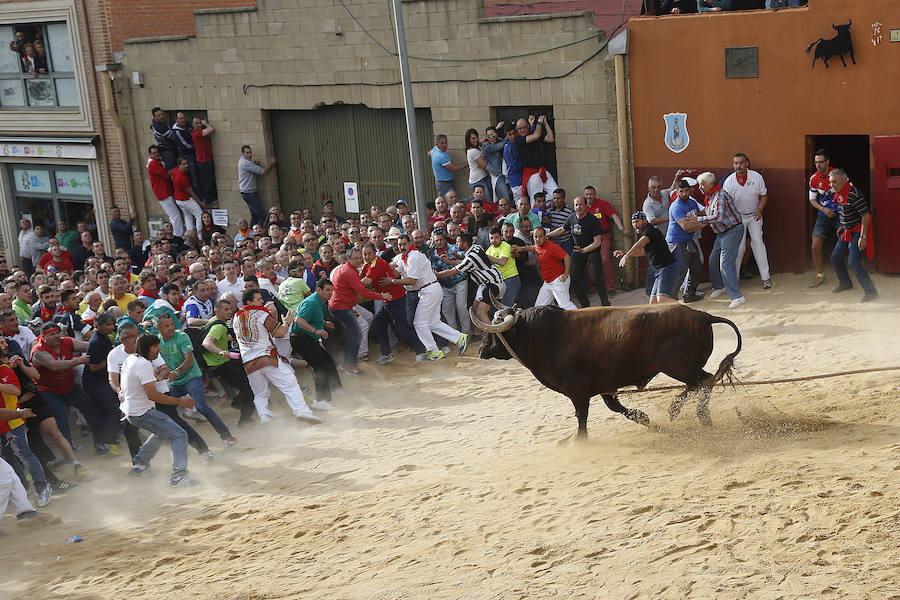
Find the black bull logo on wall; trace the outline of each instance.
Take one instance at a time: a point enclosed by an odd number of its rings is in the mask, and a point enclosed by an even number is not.
[[[850,32],[850,28],[852,24],[852,18],[847,24],[835,25],[832,26],[837,33],[834,37],[826,40],[821,38],[815,41],[809,45],[805,52],[809,54],[813,47],[816,46],[812,67],[814,69],[816,60],[821,58],[826,67],[829,69],[828,60],[836,56],[840,58],[844,67],[847,66],[843,56],[845,53],[849,53],[852,63],[856,65],[855,60]]]

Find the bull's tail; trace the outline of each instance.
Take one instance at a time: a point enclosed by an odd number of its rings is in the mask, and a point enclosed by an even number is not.
[[[825,41],[821,38],[820,38],[809,45],[805,51],[805,53],[809,54],[813,47],[818,43],[822,41]]]
[[[709,315],[710,323],[723,323],[732,327],[736,333],[737,339],[737,345],[734,351],[723,358],[712,380],[709,384],[710,388],[722,380],[727,379],[727,383],[734,383],[736,379],[733,373],[734,361],[735,358],[742,348],[742,338],[739,330],[733,322],[725,318],[712,315]]]

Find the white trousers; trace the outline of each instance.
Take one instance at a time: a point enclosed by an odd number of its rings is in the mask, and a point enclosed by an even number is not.
[[[763,239],[763,218],[757,221],[753,215],[742,215],[742,221],[745,227],[743,236],[738,250],[737,259],[737,268],[739,274],[746,247],[746,237],[749,231],[751,242],[751,249],[757,265],[762,280],[766,280],[770,279],[770,271],[767,256],[767,251]]]
[[[159,200],[159,202],[169,218],[169,220],[173,227],[173,232],[175,236],[182,237],[184,233],[184,225],[181,213],[173,197],[171,196],[163,200]]]
[[[192,230],[198,233],[201,223],[201,219],[203,211],[199,204],[192,198],[190,198],[186,201],[176,201],[177,208],[180,208],[184,215],[185,230]]]
[[[1,458],[0,461],[0,518],[4,514],[10,501],[12,501],[14,511],[16,515],[35,510],[27,498],[27,493],[20,480],[11,466]]]
[[[420,289],[418,293],[419,298],[414,317],[413,324],[415,330],[426,351],[436,351],[438,348],[433,335],[437,335],[453,343],[461,338],[461,333],[440,320],[440,312],[443,295],[441,286],[437,282]]]
[[[541,306],[548,305],[555,299],[558,307],[568,310],[574,310],[578,307],[571,301],[569,292],[570,278],[563,281],[558,278],[550,282],[544,282],[540,289],[535,302],[535,306]]]
[[[358,357],[368,356],[369,351],[369,346],[368,337],[369,330],[374,319],[374,314],[370,311],[360,305],[355,305],[353,308],[357,316],[357,321],[361,331],[362,336],[358,354]]]
[[[547,200],[552,199],[554,191],[559,187],[549,171],[544,170],[548,180],[544,181],[542,180],[539,173],[534,173],[528,180],[526,184],[528,196],[533,202],[534,194],[541,191],[545,193]]]
[[[249,384],[254,395],[254,404],[260,417],[265,416],[273,416],[268,406],[271,393],[269,386],[270,381],[284,396],[286,401],[291,408],[295,416],[312,414],[305,401],[294,371],[287,363],[279,360],[278,367],[271,366],[260,369],[248,375]]]

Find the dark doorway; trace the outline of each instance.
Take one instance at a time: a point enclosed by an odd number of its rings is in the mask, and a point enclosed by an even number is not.
[[[515,106],[493,107],[494,116],[493,125],[500,121],[504,121],[504,128],[515,121],[519,118],[527,118],[529,114],[534,114],[535,116],[546,115],[548,123],[553,131],[556,131],[552,106],[546,105],[542,106]],[[558,182],[558,175],[555,143],[544,143],[543,147],[546,167]],[[505,135],[505,131],[498,133],[502,139]]]
[[[806,140],[806,179],[815,171],[814,156],[816,151],[823,148],[829,153],[831,167],[845,169],[854,186],[862,191],[871,206],[870,183],[870,158],[869,137],[865,135],[807,135]],[[817,213],[810,207],[807,216],[807,238],[811,236]],[[827,239],[823,251],[827,259],[833,248],[835,239]],[[808,259],[811,259],[809,248],[807,248]]]

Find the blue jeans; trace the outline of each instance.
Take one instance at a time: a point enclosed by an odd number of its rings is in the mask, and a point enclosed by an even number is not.
[[[171,477],[172,481],[176,481],[187,474],[188,459],[187,454],[188,443],[187,433],[166,415],[156,409],[150,409],[140,416],[129,416],[128,421],[133,425],[148,431],[152,434],[146,440],[133,460],[134,464],[149,467],[150,462],[159,449],[165,439],[170,441],[173,460],[173,472]]]
[[[40,492],[46,487],[47,482],[45,473],[38,458],[31,449],[28,443],[26,426],[23,424],[11,430],[5,434],[6,439],[9,443],[14,454],[19,460],[28,470],[35,486],[36,491]]]
[[[663,267],[657,271],[654,267],[650,266],[654,274],[652,286],[648,293],[648,297],[664,295],[677,300],[678,291],[675,279],[678,273],[678,263],[673,263]],[[651,280],[648,273],[648,281]]]
[[[648,297],[651,297],[652,291],[656,276],[656,270],[652,265],[648,265],[648,269],[647,274],[645,285],[645,292]],[[678,264],[676,260],[676,265]]]
[[[519,275],[515,275],[504,280],[506,286],[506,290],[501,300],[504,305],[511,307],[515,302],[518,293],[521,287],[521,279]]]
[[[397,337],[405,343],[417,354],[425,353],[425,349],[407,318],[407,294],[389,302],[383,302],[381,307],[375,315],[372,326],[381,348],[382,355],[387,355],[391,353],[391,348],[388,333],[388,326],[392,325]]]
[[[362,332],[354,312],[351,308],[342,310],[332,310],[330,311],[341,324],[344,328],[346,333],[346,342],[344,354],[344,367],[350,369],[356,368],[359,349],[362,339]]]
[[[453,184],[452,180],[444,182],[435,180],[435,184],[437,192],[440,196],[444,196],[448,191],[453,190]]]
[[[485,199],[489,201],[493,201],[493,192],[491,182],[491,178],[489,174],[486,177],[479,181],[469,184],[474,193],[475,185],[482,185],[484,189],[485,193]]]
[[[737,256],[744,233],[744,224],[739,224],[717,235],[709,259],[709,273],[713,289],[720,289],[724,287],[731,300],[742,297],[742,293],[740,289],[736,262]]]
[[[230,438],[231,434],[228,427],[225,425],[217,414],[207,403],[205,397],[205,389],[202,377],[195,377],[182,384],[170,384],[170,390],[167,394],[173,397],[179,397],[187,394],[194,400],[195,410],[199,412],[205,417],[220,436],[222,440]]]
[[[259,197],[257,191],[251,192],[241,192],[240,195],[247,205],[251,213],[251,219],[250,223],[251,229],[257,222],[261,224],[265,222],[266,212]]]
[[[858,249],[859,232],[852,232],[850,242],[838,240],[831,255],[831,260],[841,286],[853,286],[848,271],[848,262],[857,279],[867,294],[876,293],[876,289],[868,273],[862,263],[862,253]]]
[[[494,202],[499,204],[499,199],[505,198],[514,204],[514,200],[512,197],[512,192],[505,176],[500,175],[494,184],[493,189],[494,195],[493,193]]]
[[[47,391],[41,392],[56,420],[60,430],[66,439],[71,443],[72,439],[68,421],[67,406],[75,407],[83,414],[91,431],[94,444],[111,443],[116,443],[118,435],[118,429],[116,425],[113,437],[110,431],[112,423],[118,424],[119,413],[117,408],[112,412],[104,409],[101,399],[89,395],[77,383],[71,392],[62,395]]]

